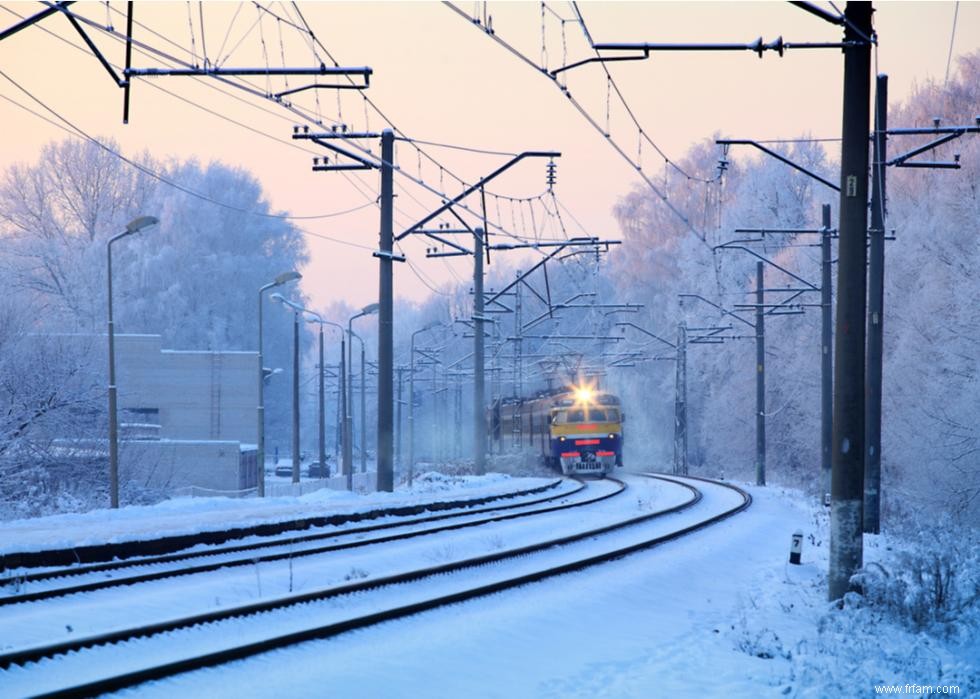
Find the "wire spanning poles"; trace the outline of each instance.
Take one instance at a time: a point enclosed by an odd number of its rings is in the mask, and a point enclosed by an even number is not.
[[[181,67],[159,67],[133,68],[132,62],[134,1],[127,2],[127,15],[125,39],[125,57],[124,68],[119,74],[82,25],[115,35],[115,31],[99,24],[68,9],[74,2],[69,1],[49,3],[47,8],[0,32],[0,42],[54,14],[63,14],[116,85],[124,90],[123,103],[123,123],[128,124],[129,119],[132,79],[140,77],[213,77],[218,79],[249,76],[276,77],[304,76],[315,78],[322,76],[347,78],[347,82],[338,82],[326,84],[316,82],[265,96],[280,102],[283,96],[314,89],[349,89],[362,90],[369,87],[372,69],[366,66],[354,67],[328,66],[321,62],[318,67],[222,67],[208,61],[206,56],[202,67],[183,62]]]

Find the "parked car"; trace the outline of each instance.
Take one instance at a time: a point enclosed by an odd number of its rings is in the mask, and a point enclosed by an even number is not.
[[[276,465],[274,472],[276,476],[285,477],[292,477],[292,465],[287,463],[283,464]]]
[[[310,463],[307,469],[307,475],[311,478],[326,478],[330,477],[330,467],[328,462],[322,463],[318,462]]]

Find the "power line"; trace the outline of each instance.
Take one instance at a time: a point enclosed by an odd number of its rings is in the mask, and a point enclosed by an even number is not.
[[[538,73],[550,78],[552,82],[566,97],[569,101],[583,117],[637,173],[674,215],[678,218],[704,242],[705,236],[693,226],[689,218],[670,202],[667,196],[650,178],[643,170],[639,163],[629,156],[610,134],[600,126],[584,107],[572,94],[566,85],[562,85],[557,78],[502,38],[496,32],[484,27],[476,20],[449,0],[444,0],[444,5],[479,28],[483,33],[523,62],[533,68]]]
[[[212,110],[204,108],[195,102],[190,101],[154,84],[157,89],[199,108],[212,115],[225,120],[233,124],[259,134],[276,141],[283,142],[279,139],[247,125],[229,118]],[[179,65],[187,65],[182,61],[158,49],[138,41],[133,41],[139,51],[147,55],[153,54],[167,61],[170,61]],[[182,186],[168,181],[158,173],[146,172],[162,181],[179,188],[192,195],[224,207],[242,211],[246,213],[257,213],[255,212],[249,212],[230,206],[206,196],[194,192],[188,188]],[[213,85],[213,81],[204,81],[198,80],[198,81],[219,92],[259,110],[285,120],[285,117],[271,111],[255,105],[225,91]],[[269,98],[268,94],[262,94],[253,86],[244,80],[236,81],[220,78],[217,79],[229,86],[244,89],[254,95]],[[414,178],[402,171],[398,167],[394,168],[403,175],[431,193],[443,199],[447,197],[445,193],[435,189],[420,178]],[[341,215],[364,207],[355,207],[357,208],[319,216],[302,217],[298,216],[274,216],[267,214],[256,214],[268,217],[288,219],[309,219]],[[347,178],[351,185],[355,187],[369,202],[365,206],[376,203],[377,193],[371,186],[365,184],[358,178],[362,185],[368,188],[369,191],[373,192],[373,196],[365,194],[363,190],[352,179]],[[121,42],[122,38],[112,27],[102,27],[96,23],[81,16],[73,15],[79,19],[107,33]],[[315,121],[306,114],[304,110],[293,105],[276,101],[281,105],[288,109],[296,115],[311,121]],[[92,137],[78,129],[79,132],[86,138],[119,157],[128,162],[133,163],[120,154],[116,153],[106,146]],[[45,32],[72,46],[77,49],[84,52],[85,50],[68,40],[42,27]],[[144,25],[140,25],[155,36],[176,46],[180,46],[163,35],[150,29]],[[72,126],[72,128],[77,128],[58,114],[53,110],[49,108],[31,95],[26,93],[33,99],[41,104],[53,114]],[[387,122],[394,127],[394,125],[387,116],[383,114],[373,102],[367,100],[371,105],[385,120]],[[524,199],[517,199],[510,197],[503,197],[512,202],[530,201],[534,198]],[[513,238],[518,238],[507,231],[501,226],[496,226],[501,232]],[[458,206],[472,215],[477,216],[477,214],[470,210],[467,206],[461,204]],[[460,182],[464,181],[440,165],[440,167]],[[426,153],[422,149],[415,146],[416,149],[434,162],[438,162],[433,159]],[[409,193],[409,197],[415,201],[419,206],[424,208],[424,206],[419,200]],[[310,36],[326,51],[325,47],[315,37],[310,29]],[[356,144],[352,144],[357,148],[370,155],[370,151],[361,147]],[[11,10],[4,8],[18,17],[19,15]],[[490,192],[491,196],[502,196]],[[320,236],[330,240],[331,238],[324,236]],[[297,13],[301,14],[297,7]],[[317,121],[318,125],[323,122]],[[10,80],[9,76],[5,76]]]
[[[600,64],[610,84],[637,130],[639,137],[648,143],[665,161],[665,166],[672,167],[689,180],[709,184],[713,183],[721,177],[721,173],[710,179],[698,177],[689,173],[677,163],[670,158],[649,136],[640,123],[632,109],[629,105],[615,80],[612,76],[609,68],[606,62],[601,62]],[[572,0],[571,5],[591,47],[598,58],[600,54],[594,48],[594,44],[576,0]]]
[[[318,219],[343,215],[366,207],[362,206],[343,211],[314,216],[293,216],[281,214],[272,214],[243,208],[214,199],[207,195],[180,184],[148,167],[131,159],[92,136],[50,107],[2,70],[0,70],[0,75],[38,105],[68,127],[79,136],[152,178],[162,183],[191,196],[223,208],[246,214],[269,219],[290,220]],[[9,101],[23,108],[23,106],[8,97],[2,96]]]
[[[221,76],[215,76],[218,80],[230,86],[242,89],[264,99],[272,99],[268,92],[264,93],[258,90],[254,85],[243,79],[232,80]],[[274,101],[295,115],[317,125],[322,125],[322,120],[312,118],[305,109],[296,105],[278,100]],[[395,171],[407,178],[441,199],[450,198],[448,194],[429,185],[420,178],[415,178],[409,175],[396,166],[393,166]],[[187,65],[184,61],[139,41],[133,40],[133,44],[159,57],[180,65]],[[121,41],[125,38],[113,29],[104,27],[84,17],[72,14],[73,17],[107,33]],[[335,65],[339,65],[331,54],[310,29],[297,5],[295,8],[297,13],[302,19],[312,40],[321,47],[326,55]],[[449,170],[418,146],[413,146],[428,159],[439,166],[440,170],[447,173],[463,185],[467,184],[464,180]],[[370,98],[362,94],[366,102],[398,133],[404,135]],[[351,146],[365,154],[375,157],[371,150],[350,141]],[[176,46],[180,46],[163,35],[146,28],[156,36],[163,39]],[[278,19],[282,19],[279,15],[255,3],[261,10]],[[409,192],[406,194],[424,209],[427,208]],[[479,216],[471,211],[466,205],[458,204],[460,208],[477,217]],[[513,238],[518,238],[501,227],[500,232]],[[377,195],[377,191],[357,178],[362,184],[367,187]],[[360,189],[353,182],[350,177],[346,177],[353,187]],[[517,198],[505,197],[512,201],[525,201]],[[287,19],[283,20],[290,26],[297,27]],[[489,195],[500,196],[493,193],[488,191]],[[186,52],[188,49],[180,48]]]
[[[6,95],[0,94],[0,98],[12,104],[55,127],[63,131],[71,137],[83,140],[92,140],[51,119]],[[343,245],[374,252],[374,247],[367,246],[311,231],[294,225],[297,231],[305,235],[323,239]],[[369,207],[374,206],[376,202],[372,200],[359,206],[332,214],[329,216],[338,216],[348,214]],[[112,154],[134,167],[133,163],[119,154],[106,147],[102,146]],[[204,198],[211,203],[218,203],[206,198]],[[185,192],[188,190],[177,187],[181,191]],[[171,183],[161,180],[160,181],[170,185]],[[202,194],[197,197],[202,198]]]
[[[951,33],[945,76],[944,83],[944,87],[948,84],[951,62],[953,52],[956,30],[959,6],[960,4],[959,0],[956,0],[954,7],[954,15]]]

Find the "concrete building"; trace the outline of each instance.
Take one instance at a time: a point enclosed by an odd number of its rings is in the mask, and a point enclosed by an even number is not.
[[[115,338],[120,432],[120,466],[123,477],[147,486],[174,489],[192,487],[206,491],[234,492],[255,488],[258,471],[256,459],[258,386],[258,352],[230,351],[176,351],[163,349],[160,335],[117,334]]]

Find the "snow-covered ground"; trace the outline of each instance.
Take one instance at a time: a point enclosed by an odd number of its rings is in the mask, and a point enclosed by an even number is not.
[[[78,546],[170,536],[333,514],[348,514],[421,503],[459,499],[474,499],[541,487],[553,482],[555,478],[515,478],[502,474],[488,474],[484,476],[449,476],[434,472],[426,472],[417,477],[411,489],[399,488],[393,493],[376,492],[364,495],[341,490],[323,489],[304,495],[258,498],[178,497],[150,506],[128,506],[115,510],[100,510],[0,522],[0,553]]]
[[[958,696],[980,696],[980,633],[943,642],[906,632],[885,621],[866,627],[855,610],[838,611],[825,602],[828,533],[823,511],[797,492],[749,487],[755,502],[746,512],[688,538],[590,570],[319,642],[140,688],[140,697],[203,696],[265,697],[270,696],[429,697],[611,697],[876,697],[875,684],[910,685],[959,688]],[[799,528],[807,534],[801,567],[788,564],[790,537]]]
[[[828,533],[826,511],[798,492],[746,486],[755,500],[748,511],[680,540],[591,569],[359,631],[143,686],[127,695],[206,697],[330,696],[345,697],[864,697],[877,695],[875,685],[901,686],[910,695],[924,687],[958,687],[957,696],[980,696],[980,631],[968,626],[954,628],[948,637],[910,632],[851,599],[842,611],[825,602]],[[374,575],[406,558],[433,561],[524,542],[541,534],[519,520],[492,529],[468,531],[390,551],[382,546],[330,563],[337,571],[312,569],[297,578],[321,584],[354,567]],[[105,591],[70,611],[77,631],[115,625],[106,614],[106,597],[131,597],[119,606],[135,613],[141,603],[164,617],[176,614],[175,600],[190,601],[190,589],[164,604],[135,592]],[[658,507],[678,495],[662,488],[615,497],[597,512]],[[892,566],[896,542],[884,536],[869,537],[865,558]],[[790,537],[799,528],[805,535],[802,566],[788,564]],[[373,603],[360,597],[326,604],[334,610]],[[514,481],[466,481],[465,493]],[[228,580],[234,589],[248,596],[256,581]],[[395,602],[407,602],[416,588],[386,593]],[[263,571],[265,594],[277,583]],[[441,578],[428,585],[434,592],[448,581]],[[3,676],[0,672],[0,696],[6,696]],[[311,605],[299,614],[319,613]],[[71,607],[70,598],[53,605]],[[96,655],[113,656],[108,647]],[[555,515],[554,524],[570,525]],[[209,587],[202,596],[219,594]]]

